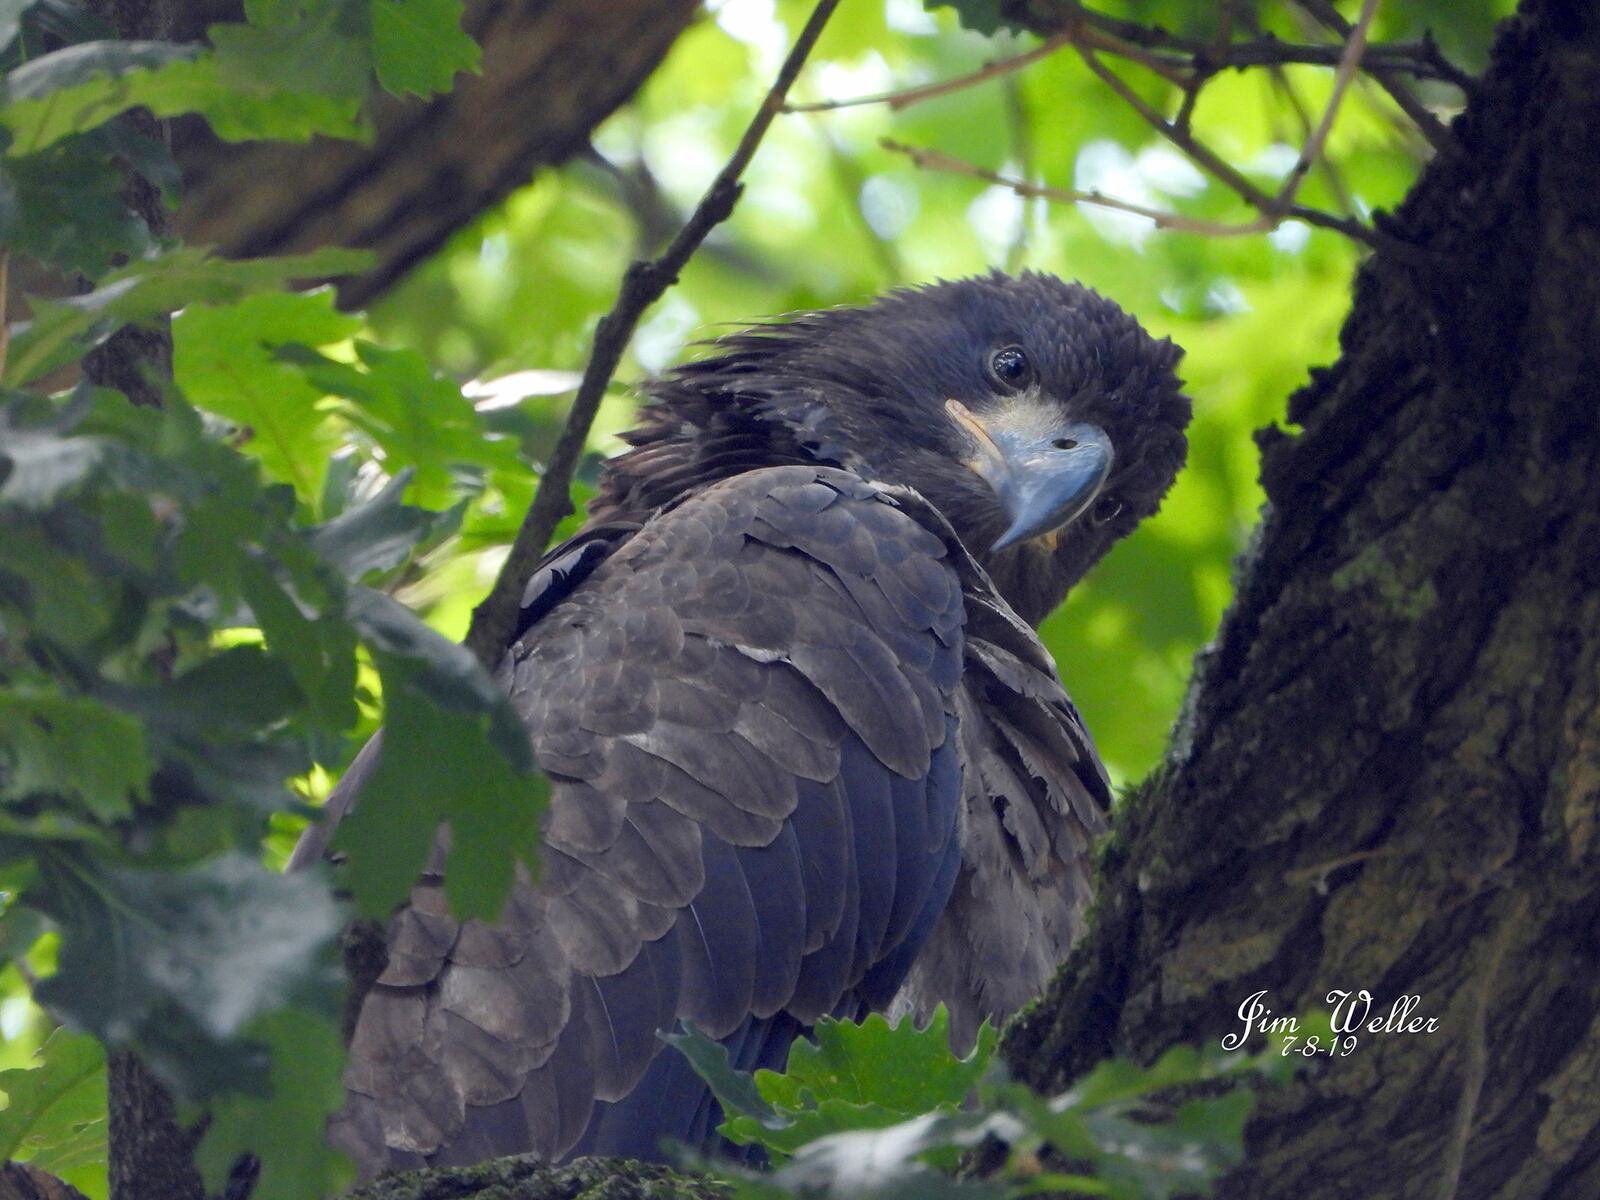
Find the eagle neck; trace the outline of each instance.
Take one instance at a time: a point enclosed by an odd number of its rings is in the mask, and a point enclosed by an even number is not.
[[[803,443],[795,430],[784,421],[736,396],[706,394],[662,387],[642,410],[638,427],[622,436],[632,448],[606,462],[589,513],[591,523],[647,520],[650,515],[716,483],[753,470],[784,465],[836,465]]]

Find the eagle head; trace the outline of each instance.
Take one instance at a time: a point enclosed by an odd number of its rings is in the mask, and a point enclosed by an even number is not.
[[[699,461],[754,466],[769,460],[828,462],[872,480],[914,488],[938,508],[1021,617],[1037,624],[1112,544],[1157,508],[1185,459],[1191,404],[1174,369],[1182,353],[1170,340],[1153,338],[1125,310],[1086,287],[1032,271],[1015,277],[996,274],[893,291],[870,304],[797,314],[720,338],[708,357],[681,367],[649,388],[653,402],[632,440],[641,448],[617,461],[612,489],[634,469],[659,462],[662,441],[700,447]],[[675,463],[676,478],[696,475]]]

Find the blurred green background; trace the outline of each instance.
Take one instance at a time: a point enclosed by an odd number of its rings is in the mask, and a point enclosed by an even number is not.
[[[632,417],[630,383],[696,352],[694,343],[754,317],[862,301],[889,287],[1001,268],[1046,270],[1096,287],[1186,349],[1183,372],[1196,405],[1189,464],[1159,516],[1120,546],[1045,624],[1044,634],[1118,784],[1136,781],[1158,762],[1196,651],[1211,634],[1231,596],[1230,567],[1259,512],[1253,430],[1275,420],[1311,366],[1332,361],[1360,248],[1342,236],[1291,221],[1269,235],[1223,238],[1161,232],[1127,214],[1028,201],[972,178],[923,171],[878,144],[886,136],[1028,179],[1235,222],[1253,215],[1159,139],[1067,50],[1014,74],[897,112],[878,104],[780,117],[753,162],[741,204],[642,325],[595,431],[588,480]],[[351,361],[359,338],[401,353],[366,365],[422,382],[411,391],[426,435],[403,456],[420,467],[407,499],[460,516],[399,579],[394,592],[456,638],[493,577],[531,493],[535,465],[557,435],[591,339],[630,258],[659,249],[731,151],[811,5],[785,0],[727,0],[710,5],[641,92],[599,131],[592,154],[544,175],[464,232],[361,318],[326,311],[316,328],[277,329]],[[949,7],[926,12],[919,0],[845,0],[791,96],[800,102],[870,95],[960,75],[1038,45],[1037,38],[963,30]],[[1227,160],[1269,190],[1292,165],[1331,88],[1331,70],[1302,67],[1222,75],[1205,90],[1193,127]],[[383,485],[401,414],[376,438],[349,401],[328,396],[279,444],[259,435],[248,444],[270,473],[294,484],[308,519],[324,519]],[[1326,160],[1301,193],[1306,203],[1363,218],[1400,200],[1424,160],[1426,145],[1385,94],[1363,79],[1343,105]],[[275,366],[239,324],[246,316],[266,332],[283,319],[272,296],[238,305],[224,324],[196,308],[177,320],[178,378],[197,404],[245,422],[252,384],[270,407]],[[1459,64],[1481,67],[1494,22],[1511,0],[1388,2],[1375,25],[1376,40],[1412,40],[1430,25]],[[0,976],[0,1069],[24,1064],[48,1026],[12,967]],[[1214,33],[1219,6],[1194,0],[1096,5],[1099,9],[1194,34]],[[1234,8],[1288,40],[1324,40],[1294,7],[1267,0]],[[1160,109],[1176,109],[1176,90],[1138,67],[1118,68]],[[1459,94],[1422,87],[1422,95],[1446,119]],[[296,831],[285,821],[270,853],[282,856]],[[308,797],[325,795],[331,775],[305,780]]]
[[[693,343],[751,317],[861,301],[889,287],[1001,268],[1047,270],[1099,289],[1186,349],[1183,372],[1196,405],[1189,466],[1158,517],[1121,546],[1046,624],[1044,633],[1118,783],[1139,779],[1158,760],[1196,650],[1214,630],[1230,595],[1230,566],[1260,506],[1252,430],[1275,420],[1310,366],[1332,361],[1359,248],[1341,235],[1290,222],[1268,236],[1218,238],[1163,232],[1128,214],[1027,201],[973,179],[923,171],[877,144],[886,136],[1018,176],[1239,222],[1253,215],[1155,135],[1067,49],[1012,75],[893,113],[883,104],[779,117],[747,175],[748,189],[736,212],[644,322],[620,376],[624,383],[695,353]],[[658,247],[728,155],[810,5],[766,0],[725,0],[687,33],[634,102],[600,130],[594,158],[546,175],[455,241],[368,315],[376,337],[415,348],[462,381],[581,369],[590,335],[630,257]],[[807,101],[869,95],[963,74],[1038,45],[1037,38],[962,30],[950,8],[926,12],[917,0],[854,0],[841,5],[790,98]],[[1283,177],[1328,96],[1332,71],[1303,67],[1222,75],[1208,87],[1194,118],[1197,133],[1264,187]],[[1363,80],[1342,106],[1324,170],[1313,173],[1301,196],[1321,208],[1365,217],[1398,201],[1417,172],[1424,144],[1382,91]],[[1431,23],[1458,62],[1481,64],[1498,4],[1384,4],[1375,32],[1379,40],[1410,40]],[[402,595],[458,635],[499,557],[454,544]],[[1185,32],[1212,33],[1217,5],[1164,2],[1097,7]],[[560,425],[565,396],[530,398],[517,408],[535,455]],[[1289,5],[1259,4],[1260,24],[1290,40],[1318,39]],[[621,386],[601,415],[594,448],[607,453],[633,404]],[[1170,112],[1176,92],[1137,66],[1123,73]],[[559,376],[508,381],[501,398],[572,383]],[[1448,107],[1456,93],[1423,93]]]

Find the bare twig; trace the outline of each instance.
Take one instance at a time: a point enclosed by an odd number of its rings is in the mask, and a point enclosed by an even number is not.
[[[1310,137],[1314,127],[1312,115],[1284,68],[1275,66],[1269,69],[1272,86],[1288,105],[1299,127],[1299,138],[1303,145]],[[1324,154],[1318,165],[1342,212],[1349,215],[1356,211],[1342,175],[1334,161]]]
[[[742,190],[740,179],[839,0],[819,0],[738,145],[683,227],[657,259],[631,263],[614,306],[597,326],[590,358],[566,423],[504,564],[486,598],[475,608],[465,644],[484,665],[493,666],[515,629],[522,591],[560,521],[573,510],[570,494],[572,478],[600,403],[642,313],[676,281],[681,270],[712,229],[730,216]]]
[[[1270,231],[1292,216],[1316,225],[1337,230],[1372,245],[1379,244],[1378,234],[1359,222],[1297,204],[1297,192],[1312,164],[1319,160],[1344,95],[1359,70],[1378,0],[1364,0],[1362,11],[1341,54],[1330,99],[1316,127],[1312,129],[1300,156],[1274,196],[1262,190],[1197,138],[1188,127],[1186,110],[1180,110],[1183,121],[1169,121],[1101,60],[1092,45],[1074,36],[1071,44],[1087,66],[1154,129],[1259,212],[1256,220],[1240,223],[1217,222],[1134,205],[1093,192],[1046,188],[1001,176],[938,153],[887,143],[892,148],[911,155],[920,166],[971,175],[1012,188],[1021,194],[1119,209],[1149,218],[1161,228],[1219,236],[1240,236]]]
[[[1384,64],[1369,62],[1366,67],[1369,73],[1412,121],[1437,152],[1451,146],[1450,136],[1444,125],[1420,100],[1399,77],[1399,73]],[[1327,0],[1295,0],[1299,7],[1342,39],[1349,39],[1353,28]],[[1419,58],[1430,61],[1436,69],[1448,71],[1443,78],[1469,93],[1473,85],[1472,78],[1448,62],[1430,36],[1418,45]]]
[[[968,176],[1005,187],[1022,196],[1076,204],[1089,204],[1137,215],[1151,221],[1158,228],[1218,237],[1241,236],[1270,232],[1290,217],[1340,232],[1358,241],[1404,253],[1408,250],[1360,222],[1297,203],[1296,196],[1310,168],[1320,160],[1343,98],[1361,68],[1367,37],[1380,0],[1366,0],[1341,52],[1329,101],[1316,125],[1310,129],[1300,156],[1274,195],[1263,190],[1193,135],[1186,121],[1168,120],[1100,59],[1096,51],[1103,39],[1079,37],[1086,26],[1079,24],[1067,33],[1070,43],[1089,68],[1154,129],[1258,212],[1254,219],[1243,222],[1220,222],[1131,203],[1093,191],[1058,188],[1010,177],[933,150],[884,139],[881,144],[888,150],[906,155],[919,167]]]
[[[1004,81],[1003,88],[1013,158],[1023,178],[1034,178],[1034,147],[1031,119],[1019,82],[1014,76]],[[1029,205],[1023,203],[1014,235],[1007,246],[1005,262],[1007,271],[1014,273],[1021,269],[1026,259],[1030,216]]]
[[[1358,19],[1350,31],[1341,60],[1336,72],[1330,97],[1319,123],[1304,146],[1300,156],[1283,183],[1271,211],[1280,211],[1292,204],[1301,184],[1313,165],[1320,158],[1344,95],[1359,71],[1371,24],[1380,0],[1364,0]]]
[[[1296,44],[1267,35],[1222,46],[1213,40],[1182,37],[1157,26],[1147,26],[1075,4],[1059,24],[1064,32],[1078,23],[1159,56],[1171,66],[1197,67],[1213,74],[1226,70],[1260,66],[1302,64],[1336,66],[1341,56],[1341,44]],[[1409,74],[1417,78],[1443,81],[1467,91],[1476,86],[1472,76],[1449,61],[1430,37],[1417,42],[1380,44],[1370,47],[1364,59],[1368,67]],[[1343,32],[1336,31],[1342,40],[1348,37],[1348,22]],[[1110,51],[1110,45],[1102,44],[1096,47]]]
[[[1214,236],[1239,236],[1269,231],[1274,223],[1264,214],[1249,223],[1237,224],[1219,222],[1141,205],[1109,196],[1097,191],[1060,188],[1017,179],[954,157],[937,150],[913,146],[885,138],[879,144],[886,150],[904,155],[920,168],[965,176],[1004,187],[1023,197],[1044,199],[1053,202],[1092,205],[1148,218],[1157,228]]]
[[[992,79],[1013,73],[1055,52],[1070,41],[1070,33],[1059,33],[1034,49],[1013,57],[988,63],[977,70],[961,76],[901,90],[865,96],[823,101],[784,104],[780,110],[785,113],[821,112],[861,106],[883,104],[895,112],[920,102],[960,91]]]
[[[9,247],[0,248],[0,376],[3,376],[7,358],[9,338],[9,325],[5,318],[6,307],[8,299],[8,272],[10,251]]]

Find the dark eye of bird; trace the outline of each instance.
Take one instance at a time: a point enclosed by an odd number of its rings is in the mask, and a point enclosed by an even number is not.
[[[1020,346],[1005,346],[994,352],[990,359],[990,369],[996,380],[1008,388],[1019,389],[1024,386],[1031,380],[1033,372],[1031,364],[1026,354]]]
[[[1123,502],[1117,497],[1110,495],[1103,495],[1096,501],[1091,514],[1094,521],[1103,524],[1115,518],[1123,510]]]

